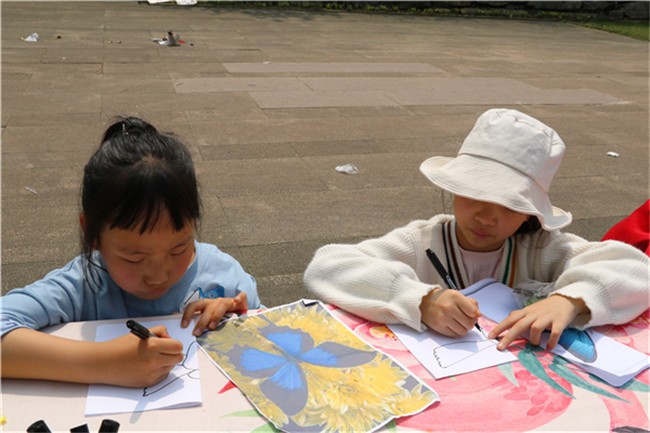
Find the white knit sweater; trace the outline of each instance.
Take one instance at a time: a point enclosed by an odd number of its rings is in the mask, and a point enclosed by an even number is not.
[[[443,282],[426,256],[425,250],[430,247],[441,259],[447,258],[450,271],[466,287],[477,281],[469,281],[463,265],[454,265],[462,262],[454,228],[455,221],[452,215],[439,215],[427,220],[418,220],[376,239],[371,239],[355,245],[334,244],[320,247],[305,272],[304,279],[307,289],[326,302],[334,304],[354,314],[379,323],[403,323],[417,330],[424,330],[419,307],[423,296],[437,286],[445,287]],[[511,288],[532,281],[546,283],[551,292],[583,300],[591,312],[590,316],[577,318],[572,325],[581,328],[606,324],[618,324],[628,322],[647,309],[650,304],[650,287],[649,283],[650,261],[647,255],[633,247],[618,241],[590,242],[577,236],[559,231],[547,232],[541,230],[531,235],[517,235],[508,241],[512,247],[504,249],[499,278]],[[442,239],[447,232],[446,249]]]

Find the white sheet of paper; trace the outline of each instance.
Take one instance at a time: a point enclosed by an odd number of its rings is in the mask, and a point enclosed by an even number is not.
[[[496,349],[496,341],[487,339],[481,332],[474,328],[463,337],[453,338],[443,336],[431,330],[419,332],[405,325],[391,324],[389,327],[406,347],[431,374],[437,379],[469,372],[514,361],[518,358],[508,351],[500,351]]]
[[[586,330],[596,347],[597,358],[591,362],[586,362],[578,358],[559,345],[554,348],[552,352],[579,366],[589,373],[593,374],[615,386],[621,386],[645,369],[650,367],[650,358],[645,354],[622,344],[611,338],[592,330]],[[511,311],[519,308],[516,303],[512,289],[493,280],[488,279],[477,283],[461,292],[477,300],[482,314],[494,321],[499,322],[506,318]],[[549,337],[547,333],[542,336],[541,346],[545,347]]]
[[[182,342],[185,352],[185,359],[172,370],[167,378],[158,384],[147,388],[131,388],[115,386],[93,384],[89,386],[85,415],[90,416],[116,413],[139,412],[156,409],[187,407],[202,404],[196,339],[192,334],[193,324],[184,329],[180,327],[180,316],[172,319],[142,319],[137,321],[148,327],[160,325],[165,325],[171,337]],[[106,341],[128,333],[125,319],[124,323],[98,324],[96,332],[96,341]]]

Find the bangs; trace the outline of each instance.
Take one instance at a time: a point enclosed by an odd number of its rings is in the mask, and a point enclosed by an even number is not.
[[[123,172],[116,181],[114,185],[117,190],[110,195],[119,199],[112,206],[112,210],[108,219],[110,228],[117,228],[127,230],[138,230],[141,234],[147,231],[151,231],[161,219],[168,215],[174,230],[179,231],[183,229],[187,223],[193,224],[199,219],[200,213],[195,185],[187,185],[164,165],[153,159],[149,158]]]

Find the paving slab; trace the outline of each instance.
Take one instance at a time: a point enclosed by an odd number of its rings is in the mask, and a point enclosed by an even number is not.
[[[386,73],[401,74],[424,73],[438,73],[443,72],[441,69],[425,63],[382,63],[378,62],[368,63],[361,63],[339,62],[335,63],[301,62],[268,62],[260,63],[224,63],[223,65],[230,73],[237,74],[245,73],[266,74],[289,73],[316,73],[325,74],[330,73],[334,74],[349,73]]]
[[[360,237],[368,237],[385,233],[414,219],[430,217],[432,212],[440,213],[443,209],[439,203],[439,195],[434,189],[425,185],[404,187],[355,189],[337,189],[289,194],[274,194],[225,197],[221,200],[226,216],[234,230],[238,245],[247,246],[315,240],[326,238],[332,241]]]
[[[550,192],[553,203],[572,212],[575,221],[568,229],[590,240],[598,240],[608,229],[649,197],[648,42],[559,22],[435,17],[226,7],[150,5],[145,2],[1,2],[2,66],[2,215],[2,292],[28,284],[77,255],[79,246],[78,220],[79,184],[84,164],[115,115],[139,115],[163,130],[175,132],[187,142],[195,160],[203,199],[203,218],[199,236],[233,255],[256,277],[262,301],[271,307],[309,296],[302,284],[302,273],[318,246],[333,242],[354,242],[380,235],[407,222],[452,209],[416,170],[421,160],[433,155],[454,155],[478,116],[488,108],[500,106],[525,111],[555,128],[567,144],[567,153]],[[179,47],[165,47],[151,40],[165,36],[170,28],[185,42]],[[360,172],[353,175],[338,173],[335,166],[353,162]],[[32,44],[21,39],[38,31],[40,40]]]

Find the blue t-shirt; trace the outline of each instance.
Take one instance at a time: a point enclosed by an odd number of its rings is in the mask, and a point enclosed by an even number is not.
[[[100,320],[166,315],[182,312],[188,303],[201,297],[235,297],[238,292],[246,292],[249,309],[261,308],[255,281],[234,258],[210,244],[195,242],[196,250],[195,258],[181,279],[160,298],[155,300],[143,300],[123,291],[112,279],[106,270],[100,254],[95,251],[93,259],[96,263],[94,277],[90,282],[83,268],[87,263],[85,258],[78,256],[62,268],[52,271],[42,279],[22,288],[12,290],[0,299],[2,316],[1,335],[20,327],[38,329],[66,322]]]

